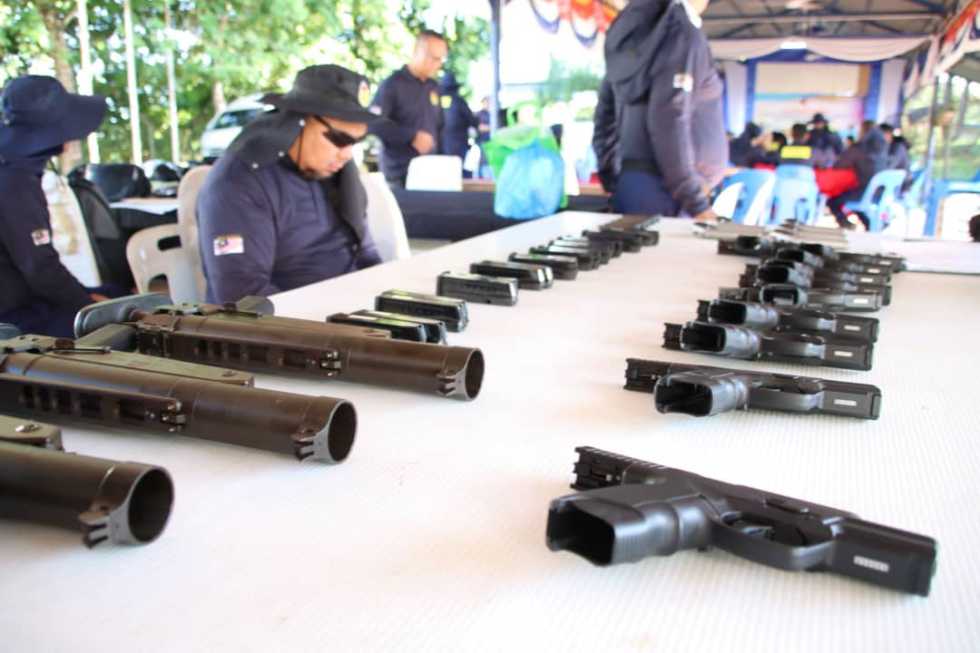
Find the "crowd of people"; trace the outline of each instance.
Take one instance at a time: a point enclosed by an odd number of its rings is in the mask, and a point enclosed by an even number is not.
[[[770,167],[786,164],[806,165],[816,168],[852,169],[857,179],[857,186],[829,198],[827,204],[839,225],[846,228],[850,227],[844,205],[861,198],[874,175],[884,170],[894,169],[910,171],[908,143],[891,124],[867,120],[862,122],[857,138],[848,138],[847,142],[831,129],[825,115],[816,113],[809,124],[797,123],[791,126],[789,141],[782,132],[764,132],[760,126],[750,122],[742,133],[730,141],[729,156],[731,164],[738,167]],[[867,217],[857,212],[858,217],[867,228]]]

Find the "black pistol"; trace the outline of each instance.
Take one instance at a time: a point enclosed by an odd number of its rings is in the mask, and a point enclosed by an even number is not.
[[[785,570],[827,571],[907,593],[927,596],[937,563],[937,543],[932,538],[861,520],[852,513],[706,477],[590,447],[578,447],[572,487],[579,492],[554,499],[549,506],[545,542],[552,551],[569,550],[600,566],[639,561],[653,555],[666,556],[682,550],[705,549],[714,546],[757,563]]]
[[[805,289],[792,284],[768,284],[763,286],[730,288],[726,287],[719,289],[719,298],[762,303],[783,306],[806,306],[833,312],[875,312],[882,307],[882,296],[878,293],[851,293],[846,291],[821,288],[811,288]]]
[[[883,306],[891,305],[892,287],[876,277],[861,277],[872,281],[867,284],[856,281],[857,276],[850,273],[827,273],[823,268],[815,268],[798,262],[775,259],[768,259],[760,265],[747,264],[739,280],[740,287],[762,286],[772,284],[790,284],[807,289],[819,287],[839,291],[868,294],[880,294]]]
[[[852,340],[836,339],[811,334],[756,331],[744,327],[691,320],[684,325],[665,323],[664,341],[663,346],[668,349],[710,354],[745,360],[768,360],[810,365],[822,365],[847,369],[871,370],[874,344]]]
[[[814,308],[766,305],[760,303],[721,299],[711,300],[699,300],[697,312],[698,320],[716,323],[737,325],[759,330],[771,330],[785,332],[798,332],[860,340],[864,342],[876,342],[878,337],[879,319],[831,312]]]
[[[625,389],[654,394],[655,406],[660,413],[680,413],[698,417],[704,417],[739,409],[759,409],[801,413],[826,414],[876,420],[880,415],[881,391],[876,386],[808,377],[667,362],[628,358]]]

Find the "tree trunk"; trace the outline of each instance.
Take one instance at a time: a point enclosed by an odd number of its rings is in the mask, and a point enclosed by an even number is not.
[[[47,32],[51,46],[50,55],[54,61],[56,77],[68,91],[74,93],[76,89],[75,79],[69,58],[70,53],[65,36],[66,26],[69,16],[62,15],[55,7],[38,2],[38,9]],[[64,175],[81,161],[81,147],[66,147],[64,152],[59,158],[59,168]]]
[[[227,103],[222,82],[218,81],[215,81],[212,87],[212,100],[216,113],[223,111],[226,107]]]

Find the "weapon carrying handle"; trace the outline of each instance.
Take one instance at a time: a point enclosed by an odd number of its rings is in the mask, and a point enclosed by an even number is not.
[[[123,324],[109,324],[75,340],[75,346],[80,348],[85,347],[107,347],[116,351],[136,351],[138,330],[134,327]]]
[[[129,321],[134,311],[153,312],[158,308],[172,303],[170,298],[162,293],[146,293],[122,297],[92,304],[84,307],[77,313],[74,324],[74,330],[76,337],[81,338],[106,325]]]

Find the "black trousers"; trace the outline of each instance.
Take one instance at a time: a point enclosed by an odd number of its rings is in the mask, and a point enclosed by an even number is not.
[[[827,201],[827,206],[834,216],[839,226],[848,226],[847,215],[843,207],[848,202],[860,200],[864,193],[864,189],[859,188],[851,190],[832,198]],[[854,212],[867,230],[870,225],[868,217],[859,212]]]

